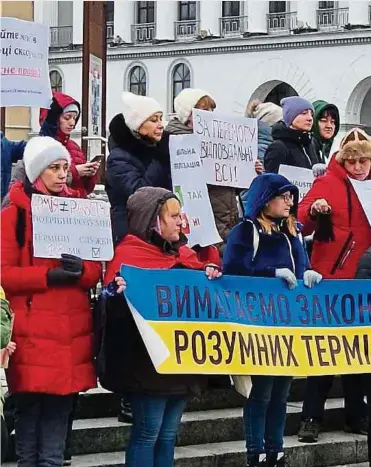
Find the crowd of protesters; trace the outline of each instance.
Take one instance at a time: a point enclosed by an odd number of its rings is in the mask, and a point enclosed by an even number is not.
[[[9,390],[14,400],[16,452],[19,467],[58,467],[72,463],[69,448],[73,417],[78,393],[96,387],[98,373],[100,384],[123,397],[121,418],[133,422],[126,451],[126,467],[169,467],[173,465],[175,439],[189,394],[201,395],[211,381],[207,375],[164,375],[156,372],[125,299],[126,280],[118,274],[121,264],[152,269],[202,269],[210,280],[217,280],[224,274],[232,275],[279,278],[292,290],[300,279],[310,289],[325,279],[371,279],[371,227],[350,180],[371,181],[371,137],[359,128],[352,129],[343,138],[337,151],[331,149],[341,123],[337,106],[323,101],[312,102],[297,96],[282,99],[281,105],[253,101],[247,106],[246,117],[258,119],[258,157],[255,163],[256,177],[248,190],[208,185],[210,202],[222,243],[205,247],[189,247],[182,231],[183,220],[180,201],[172,191],[169,145],[169,135],[192,134],[192,109],[212,111],[218,107],[216,101],[208,92],[198,89],[185,89],[174,99],[175,117],[165,126],[161,105],[153,98],[126,93],[122,94],[122,110],[109,124],[109,152],[105,177],[106,190],[110,204],[115,253],[113,260],[106,265],[102,292],[97,305],[105,315],[105,337],[94,354],[99,361],[93,366],[93,325],[89,292],[102,278],[102,264],[63,253],[60,259],[35,258],[32,243],[31,194],[50,196],[85,198],[94,190],[100,162],[88,162],[85,154],[70,137],[80,117],[80,104],[63,93],[54,93],[51,107],[40,111],[40,135],[27,142],[10,142],[1,134],[2,153],[1,186],[1,282],[5,295],[1,292],[1,344],[11,356],[7,376]],[[283,467],[288,465],[284,449],[284,432],[287,402],[292,376],[270,376],[268,370],[265,376],[253,376],[251,393],[245,401],[243,414],[248,467]],[[345,404],[344,431],[370,436],[371,375],[342,375]],[[299,442],[317,442],[326,401],[334,376],[307,377]],[[278,172],[281,164],[313,170],[316,177],[313,186],[300,203],[298,188]],[[305,236],[312,236],[309,256]],[[17,163],[11,182],[12,164]]]

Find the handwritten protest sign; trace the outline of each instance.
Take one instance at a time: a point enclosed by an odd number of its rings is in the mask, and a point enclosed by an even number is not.
[[[222,241],[217,230],[206,184],[204,178],[200,154],[201,143],[194,135],[190,135],[170,136],[169,146],[171,161],[171,170],[173,186],[173,190],[177,195],[181,203],[188,220],[190,231],[187,235],[190,246],[197,245],[206,246],[218,243]]]
[[[48,57],[49,29],[47,25],[6,17],[1,19],[1,97],[1,103],[2,107],[20,106],[41,107],[48,108],[51,102],[52,96],[49,75]]]
[[[109,204],[100,200],[95,200],[55,197],[33,194],[32,199],[33,245],[35,257],[48,258],[60,258],[63,253],[72,254],[86,260],[99,261],[107,261],[113,258],[113,247]]]
[[[194,134],[201,140],[201,158],[205,172],[206,182],[210,184],[242,188],[248,188],[256,175],[254,167],[254,163],[257,158],[258,147],[257,142],[257,120],[240,117],[228,117],[212,112],[194,109],[193,112],[193,122]]]
[[[371,180],[360,181],[353,179],[349,178],[365,213],[371,227]]]
[[[294,185],[298,188],[299,192],[299,201],[301,201],[312,187],[314,179],[313,171],[311,169],[307,169],[303,168],[284,165],[280,165],[279,173],[285,177]]]
[[[210,282],[203,272],[186,270],[146,270],[123,266],[121,272],[128,284],[125,294],[147,348],[158,373],[223,374],[249,375],[260,374],[301,376],[371,372],[371,332],[371,286],[368,280],[326,280],[311,290],[306,288],[300,280],[297,289],[291,290],[279,279],[226,276]]]

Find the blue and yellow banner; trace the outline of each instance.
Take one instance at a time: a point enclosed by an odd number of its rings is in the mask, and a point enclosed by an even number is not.
[[[148,270],[123,266],[121,272],[127,283],[126,297],[147,349],[158,373],[183,374],[286,375],[299,376],[356,373],[371,373],[371,280],[325,280],[313,289],[306,288],[300,280],[297,289],[289,290],[282,280],[250,277],[226,276],[212,281],[208,280],[204,272],[188,270]]]

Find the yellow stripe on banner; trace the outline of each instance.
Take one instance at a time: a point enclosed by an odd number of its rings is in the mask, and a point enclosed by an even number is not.
[[[164,322],[148,321],[149,325],[156,331],[170,351],[170,356],[157,368],[157,372],[166,374],[187,373],[192,374],[281,375],[301,376],[358,373],[371,373],[371,327],[323,328],[257,327],[223,323]]]

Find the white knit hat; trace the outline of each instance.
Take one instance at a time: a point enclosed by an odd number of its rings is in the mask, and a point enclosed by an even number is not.
[[[204,90],[192,88],[186,88],[181,91],[174,100],[174,108],[178,118],[184,124],[186,124],[191,116],[192,110],[196,105],[199,100],[207,96],[214,100],[210,94]]]
[[[283,119],[283,108],[271,102],[262,103],[258,101],[253,101],[248,108],[248,113],[250,117],[255,118],[264,122],[271,126]]]
[[[56,161],[61,159],[66,160],[70,165],[71,158],[67,149],[58,141],[53,138],[46,136],[38,136],[31,139],[27,144],[24,151],[24,158],[23,156],[26,174],[31,183],[34,183],[44,170],[51,164]]]
[[[72,112],[74,112],[78,114],[80,113],[77,104],[73,103],[70,103],[72,104],[68,104],[64,109],[63,107],[63,113]]]
[[[123,109],[122,113],[124,117],[126,125],[128,126],[131,131],[137,131],[143,123],[147,120],[153,115],[160,112],[163,113],[161,106],[156,100],[150,97],[137,95],[130,92],[123,92],[122,95]]]

